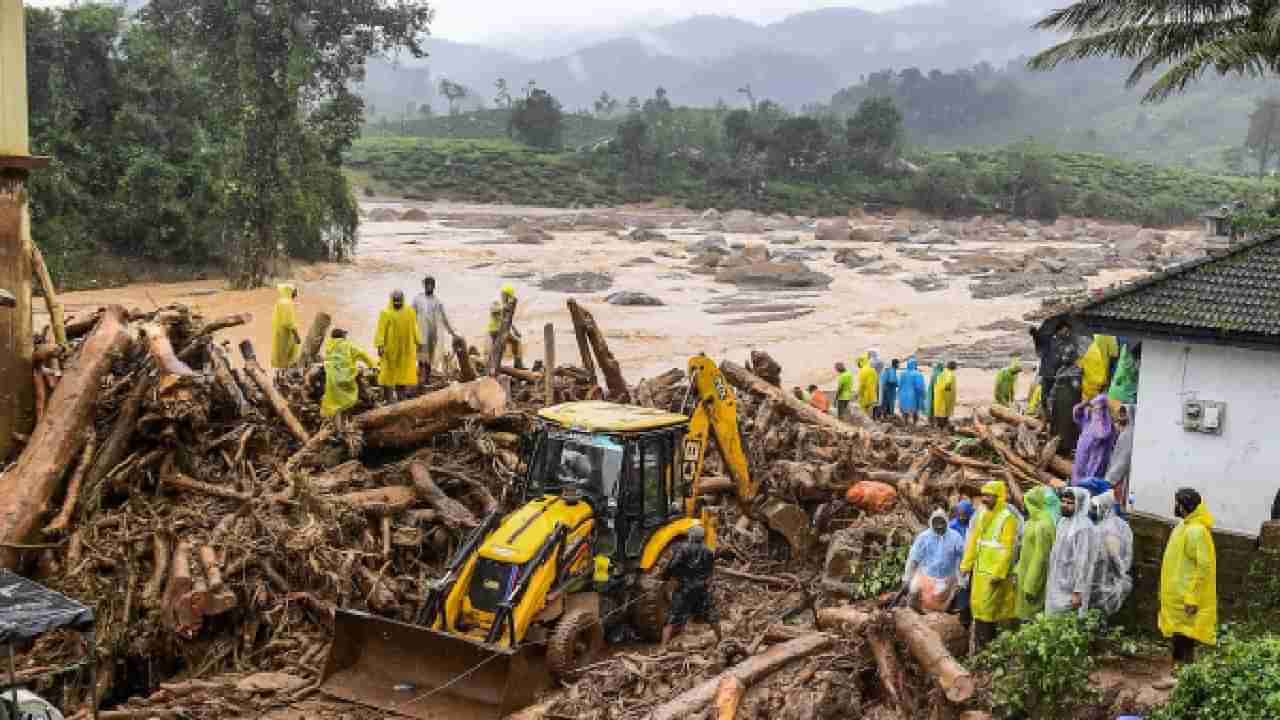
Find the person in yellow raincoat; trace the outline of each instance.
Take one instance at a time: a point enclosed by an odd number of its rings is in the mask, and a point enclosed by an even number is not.
[[[982,486],[980,500],[982,508],[968,534],[965,554],[960,566],[963,582],[971,582],[971,610],[973,617],[976,644],[979,650],[995,638],[998,624],[1014,619],[1016,607],[1016,590],[1012,575],[1015,550],[1019,537],[1021,522],[1006,501],[1006,485],[1000,481],[990,481]]]
[[[297,288],[291,284],[278,284],[277,289],[279,297],[274,307],[272,326],[272,347],[271,362],[278,379],[284,370],[294,365],[300,360],[302,350],[297,318],[295,301],[298,296]]]
[[[1024,500],[1029,517],[1024,527],[1020,551],[1015,570],[1017,590],[1017,600],[1015,614],[1018,620],[1027,621],[1042,613],[1045,607],[1045,587],[1048,575],[1049,560],[1056,533],[1056,519],[1053,509],[1056,504],[1053,490],[1046,486],[1038,486],[1025,495]]]
[[[1083,372],[1081,400],[1086,403],[1107,389],[1109,381],[1111,362],[1119,357],[1119,347],[1116,338],[1110,335],[1095,334],[1089,349],[1077,363]]]
[[[870,417],[872,407],[878,402],[879,380],[878,374],[872,366],[869,355],[864,355],[857,360],[859,369],[857,378],[858,384],[858,396],[859,404],[864,413]]]
[[[390,305],[382,311],[379,317],[375,338],[375,346],[379,357],[380,367],[378,383],[387,390],[388,399],[394,402],[400,400],[400,389],[418,385],[418,378],[416,357],[419,347],[423,344],[414,310],[405,304],[403,291],[397,290],[392,293]]]
[[[1175,513],[1181,520],[1171,533],[1163,558],[1159,593],[1160,607],[1158,617],[1159,628],[1164,636],[1171,639],[1174,664],[1194,662],[1196,643],[1215,646],[1217,625],[1217,586],[1216,555],[1212,533],[1215,519],[1205,506],[1198,492],[1189,488],[1182,488],[1175,493]]]
[[[938,378],[934,388],[933,399],[933,419],[938,427],[949,427],[951,417],[955,410],[956,398],[956,376],[955,372],[958,366],[954,360],[947,363],[946,368]]]
[[[359,390],[357,382],[357,362],[362,362],[369,367],[377,367],[377,362],[347,339],[347,330],[336,328],[331,331],[331,336],[324,348],[325,388],[321,403],[321,416],[333,418],[335,426],[340,432],[345,430],[344,413],[355,405],[359,399]]]
[[[1041,416],[1042,404],[1043,400],[1042,395],[1042,384],[1038,374],[1034,377],[1033,384],[1028,394],[1026,415],[1036,417]]]
[[[497,341],[505,311],[508,305],[516,302],[515,288],[509,283],[502,286],[500,299],[491,304],[488,331],[492,347]],[[522,353],[522,337],[513,321],[508,333],[501,353],[504,354],[509,347],[511,351],[515,368],[520,369],[524,368]],[[502,354],[498,358],[498,363],[501,364]]]

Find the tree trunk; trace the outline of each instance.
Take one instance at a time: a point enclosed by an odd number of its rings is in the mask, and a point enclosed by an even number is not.
[[[329,332],[332,322],[331,316],[324,312],[318,312],[313,319],[302,348],[302,365],[305,367],[322,360],[321,353],[324,342]]]
[[[590,346],[590,340],[585,325],[581,320],[578,312],[574,309],[579,307],[576,302],[570,302],[568,306],[584,370],[588,376],[588,385],[598,385],[595,363]]]
[[[428,504],[439,513],[441,521],[450,527],[469,529],[479,526],[479,521],[469,509],[443,492],[432,480],[429,469],[421,463],[414,463],[409,466],[413,482],[413,486],[419,499]]]
[[[414,488],[402,486],[390,486],[386,487],[354,492],[332,498],[334,502],[350,506],[371,514],[382,516],[398,514],[410,508],[418,498]]]
[[[878,670],[877,676],[890,703],[898,712],[901,717],[910,717],[910,705],[907,701],[906,690],[901,664],[897,656],[893,641],[888,635],[885,628],[869,628],[866,637]]]
[[[27,542],[39,526],[52,498],[62,488],[62,480],[80,448],[68,439],[84,436],[92,421],[99,388],[116,355],[127,348],[131,340],[125,326],[125,310],[114,306],[105,313],[97,327],[81,348],[78,356],[50,399],[45,416],[15,464],[0,477],[0,543],[21,544]],[[10,547],[0,549],[0,567],[17,570],[20,552]]]
[[[363,435],[366,446],[380,448],[417,448],[426,444],[437,435],[462,427],[465,417],[455,417],[428,419],[419,423],[408,419],[365,431]]]
[[[999,405],[993,405],[989,409],[992,416],[1002,421],[1016,426],[1021,424],[1026,426],[1037,432],[1043,430],[1044,426],[1042,422],[1035,418],[1018,413],[1012,409]]]
[[[265,396],[270,406],[277,416],[284,422],[290,433],[305,445],[310,437],[301,423],[293,413],[287,401],[275,387],[270,377],[257,361],[255,352],[250,340],[246,339],[240,343],[240,351],[245,361],[244,370],[254,381]]]
[[[799,400],[766,382],[743,367],[730,361],[725,361],[720,364],[720,369],[728,381],[739,389],[763,396],[776,403],[779,411],[800,421],[828,429],[845,438],[856,436],[857,430],[851,425],[870,430],[876,428],[875,424],[857,407],[851,408],[851,422],[846,423]]]
[[[658,707],[651,716],[649,720],[675,720],[693,717],[714,700],[726,675],[734,677],[746,688],[792,661],[810,656],[829,647],[835,640],[825,633],[810,633],[794,640],[775,645],[763,653],[751,657],[718,676],[696,686]]]
[[[544,327],[544,405],[549,407],[555,404],[555,386],[554,382],[556,362],[555,347],[555,336],[553,324],[547,323]]]
[[[48,535],[61,535],[66,533],[76,506],[84,478],[91,465],[97,448],[96,435],[91,427],[81,455],[80,461],[67,487],[62,509],[58,515],[43,531]]]
[[[630,394],[619,364],[609,348],[603,333],[594,320],[593,315],[573,299],[567,301],[575,327],[575,334],[580,326],[589,339],[602,372],[605,378],[609,401],[625,403],[630,401]]]
[[[951,702],[960,703],[968,700],[975,693],[975,683],[969,672],[955,660],[944,644],[942,637],[928,623],[927,618],[908,608],[900,608],[894,611],[894,620],[898,638],[904,642],[918,663],[935,681]]]
[[[457,418],[477,413],[490,418],[503,414],[506,407],[506,397],[497,381],[491,378],[485,378],[468,383],[455,384],[413,399],[377,408],[356,416],[353,420],[355,426],[365,431],[390,425],[398,421],[409,420],[419,423],[426,420],[439,420]]]
[[[722,677],[716,692],[714,703],[716,710],[716,720],[736,720],[741,702],[746,689],[744,684],[736,676],[728,675]]]
[[[66,345],[68,340],[65,323],[65,313],[63,305],[58,300],[55,288],[50,274],[39,247],[31,243],[31,263],[41,286],[41,290],[50,318],[50,325],[55,342],[60,346]]]
[[[815,614],[817,627],[824,630],[837,630],[846,635],[852,635],[860,632],[863,627],[873,619],[871,614],[849,606],[834,607],[818,609]]]
[[[236,382],[229,361],[223,349],[215,343],[209,343],[208,352],[214,375],[215,380],[230,400],[235,409],[235,417],[240,418],[248,417],[252,412],[252,407]]]

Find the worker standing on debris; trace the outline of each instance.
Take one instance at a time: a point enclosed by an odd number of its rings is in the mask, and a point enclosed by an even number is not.
[[[1079,366],[1083,372],[1081,400],[1087,402],[1106,390],[1108,385],[1111,363],[1119,357],[1119,348],[1115,336],[1095,334],[1092,343],[1084,356],[1079,359]]]
[[[272,334],[272,364],[278,382],[286,369],[292,367],[300,360],[302,350],[296,312],[296,300],[299,292],[293,284],[278,284],[277,289],[279,297],[273,309]]]
[[[1134,443],[1136,405],[1122,405],[1117,411],[1115,420],[1118,434],[1106,472],[1105,481],[1112,489],[1117,506],[1123,511],[1127,506],[1129,494],[1129,483]]]
[[[981,508],[971,530],[972,536],[967,539],[964,557],[961,563],[962,583],[971,580],[971,610],[975,623],[975,640],[979,650],[995,638],[998,624],[1014,619],[1016,606],[1016,589],[1011,575],[1021,522],[1006,500],[1007,489],[1002,481],[990,481],[982,486],[979,500]]]
[[[1141,343],[1133,346],[1125,345],[1121,347],[1114,375],[1108,391],[1109,400],[1123,404],[1135,404],[1137,400],[1139,365],[1141,357]]]
[[[941,428],[950,428],[950,419],[955,410],[956,398],[956,376],[957,362],[949,361],[934,387],[933,410],[933,416],[936,425]]]
[[[879,377],[878,373],[872,366],[868,355],[863,355],[858,361],[859,372],[858,377],[858,392],[859,404],[863,412],[869,417],[875,417],[876,414],[874,410],[878,401]]]
[[[687,531],[687,540],[677,549],[670,562],[662,573],[662,580],[676,579],[677,586],[673,594],[667,625],[663,628],[662,641],[664,647],[692,619],[710,624],[718,640],[722,640],[718,616],[710,588],[710,582],[714,570],[715,554],[705,543],[705,529],[700,525],[694,525]]]
[[[925,410],[926,416],[932,424],[934,416],[934,406],[936,387],[938,381],[945,370],[945,364],[939,360],[932,365],[931,375],[927,387],[925,402]]]
[[[508,283],[502,286],[500,299],[491,304],[488,331],[492,347],[497,344],[503,321],[507,308],[516,303],[516,296],[514,286]],[[512,354],[515,368],[520,369],[524,368],[522,353],[522,337],[513,320],[505,340],[505,347],[497,353],[497,361],[499,365],[508,347]]]
[[[900,381],[899,371],[900,367],[900,360],[895,358],[881,373],[879,390],[880,418],[887,421],[896,413],[896,404]]]
[[[851,420],[850,408],[854,398],[855,386],[853,373],[842,362],[837,362],[834,370],[838,373],[837,386],[837,406],[839,419],[846,421]]]
[[[401,400],[401,388],[407,389],[418,384],[416,357],[422,342],[415,313],[412,307],[406,306],[403,291],[396,290],[392,293],[390,305],[382,311],[379,317],[375,338],[375,344],[380,362],[379,384],[386,389],[388,399],[393,402]]]
[[[423,281],[424,292],[413,299],[412,306],[418,322],[419,334],[424,343],[419,350],[417,359],[420,383],[425,385],[430,383],[433,363],[435,356],[439,334],[439,328],[442,324],[452,338],[457,336],[448,318],[443,304],[435,294],[436,282],[432,276],[426,276]]]
[[[1216,646],[1217,614],[1217,591],[1216,554],[1212,533],[1214,518],[1207,509],[1198,492],[1190,488],[1182,488],[1175,493],[1174,513],[1181,520],[1171,533],[1164,555],[1161,569],[1159,627],[1164,636],[1171,639],[1174,661],[1179,664],[1194,662],[1196,643]]]
[[[809,396],[808,403],[816,409],[824,413],[830,413],[830,402],[826,393],[821,390],[817,385],[810,385],[807,391]]]
[[[1130,575],[1133,558],[1133,534],[1129,524],[1115,514],[1116,500],[1114,493],[1108,491],[1091,499],[1090,516],[1096,525],[1099,542],[1099,549],[1096,567],[1094,571],[1092,597],[1093,605],[1109,616],[1119,612],[1132,589],[1133,584]]]
[[[1055,539],[1050,558],[1045,608],[1047,614],[1060,614],[1075,610],[1082,618],[1092,606],[1091,595],[1098,548],[1096,528],[1089,517],[1089,492],[1080,487],[1067,487],[1060,492],[1062,518],[1058,523]]]
[[[995,382],[994,400],[996,404],[1010,408],[1014,408],[1015,393],[1017,380],[1022,370],[1021,357],[1014,354],[1009,365],[998,372]]]
[[[1026,411],[1027,416],[1036,417],[1041,414],[1043,400],[1042,389],[1042,382],[1037,372],[1033,377],[1033,383],[1028,393]]]
[[[918,364],[915,357],[909,357],[907,361],[906,370],[902,373],[898,390],[898,409],[911,426],[918,423],[925,396],[925,384],[923,376],[918,369]]]
[[[1117,437],[1107,398],[1104,394],[1098,394],[1087,403],[1082,402],[1073,409],[1073,419],[1080,428],[1080,435],[1076,445],[1076,452],[1072,475],[1072,485],[1078,485],[1090,478],[1100,478],[1105,476],[1108,465]]]
[[[1028,621],[1043,612],[1045,605],[1045,588],[1047,581],[1049,561],[1056,533],[1056,522],[1055,511],[1057,504],[1053,490],[1046,486],[1038,486],[1025,495],[1024,500],[1029,518],[1024,527],[1020,550],[1015,572],[1018,595],[1017,599],[1016,616],[1020,621]]]
[[[958,583],[958,569],[964,554],[965,542],[963,537],[949,526],[946,512],[938,508],[930,517],[929,527],[918,534],[909,552],[903,578],[903,586],[908,589],[909,604],[918,610],[945,612]]]
[[[324,349],[325,389],[321,402],[321,416],[333,418],[335,427],[340,432],[345,431],[345,413],[359,401],[359,390],[357,382],[357,362],[362,362],[369,367],[375,367],[378,363],[349,341],[347,330],[334,327]]]

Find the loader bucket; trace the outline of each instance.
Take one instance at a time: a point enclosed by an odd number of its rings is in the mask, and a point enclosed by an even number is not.
[[[449,634],[356,611],[338,610],[335,619],[335,635],[324,670],[320,690],[328,695],[420,720],[491,720],[532,704],[538,695],[552,683],[541,646],[516,650],[489,646]]]

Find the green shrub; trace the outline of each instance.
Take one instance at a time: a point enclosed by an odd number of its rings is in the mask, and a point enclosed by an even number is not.
[[[1095,698],[1089,677],[1096,664],[1094,655],[1103,637],[1102,615],[1092,612],[1081,620],[1074,612],[1052,616],[1042,615],[1013,632],[1007,632],[996,639],[976,659],[977,668],[991,673],[993,709],[1003,717],[1024,717],[1036,720],[1065,717],[1077,706]]]
[[[1203,654],[1198,661],[1183,668],[1178,675],[1178,683],[1167,705],[1152,716],[1152,720],[1237,720],[1247,718],[1280,718],[1280,637],[1270,635],[1252,640],[1238,640],[1228,633],[1220,636],[1218,651]]]
[[[917,174],[913,180],[910,191],[911,205],[917,209],[940,215],[954,215],[963,213],[973,208],[973,177],[968,169],[958,162],[945,160],[940,160],[931,164],[922,172]]]
[[[910,548],[906,546],[890,546],[885,548],[881,555],[855,578],[853,585],[852,601],[858,601],[877,597],[889,591],[898,589],[901,585],[902,576]]]

